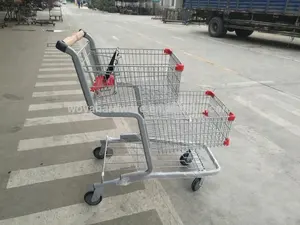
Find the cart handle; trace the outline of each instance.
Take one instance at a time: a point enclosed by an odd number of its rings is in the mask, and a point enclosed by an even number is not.
[[[62,41],[58,41],[56,44],[56,48],[61,51],[64,52],[66,52],[67,48],[70,47],[76,43],[84,37],[85,37],[86,33],[85,31],[84,33],[84,31],[80,29],[79,31],[75,33],[71,36],[67,37]]]

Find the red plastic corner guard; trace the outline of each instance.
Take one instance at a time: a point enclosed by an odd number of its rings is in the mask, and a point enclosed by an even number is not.
[[[165,48],[164,51],[165,54],[171,55],[172,54],[172,50],[167,48]]]
[[[228,121],[234,121],[236,117],[234,113],[230,112],[228,116]]]
[[[213,97],[215,97],[215,95],[213,91],[208,90],[204,93],[207,95]]]
[[[205,116],[208,116],[209,113],[208,110],[204,110],[202,114]]]
[[[226,146],[229,146],[230,144],[230,140],[231,139],[227,138],[225,139],[223,144]]]
[[[184,69],[184,65],[182,64],[176,64],[175,70],[178,71],[182,72]]]

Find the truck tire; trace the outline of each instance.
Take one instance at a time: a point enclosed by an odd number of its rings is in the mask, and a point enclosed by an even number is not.
[[[254,31],[250,30],[244,30],[236,29],[235,32],[238,37],[240,37],[245,38],[250,36]]]
[[[209,21],[208,28],[208,29],[210,36],[215,37],[222,37],[226,34],[227,30],[225,29],[223,19],[219,17],[214,17]]]

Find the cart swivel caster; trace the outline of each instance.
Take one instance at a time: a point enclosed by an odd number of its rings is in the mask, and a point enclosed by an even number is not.
[[[180,162],[183,166],[187,166],[188,165],[192,162],[193,158],[193,156],[190,150],[189,150],[183,154],[180,158]]]
[[[198,191],[200,188],[201,187],[202,187],[204,180],[204,178],[195,178],[191,185],[192,190],[194,191]]]
[[[102,200],[102,196],[101,195],[99,196],[95,196],[93,199],[94,193],[94,191],[88,191],[84,196],[84,201],[89,205],[90,205],[94,206],[99,204]]]
[[[100,147],[98,147],[93,150],[93,154],[95,158],[100,159],[104,159],[104,152],[105,150],[103,146],[103,149],[100,145]],[[106,157],[111,157],[113,154],[113,149],[112,149],[108,147],[106,153]]]

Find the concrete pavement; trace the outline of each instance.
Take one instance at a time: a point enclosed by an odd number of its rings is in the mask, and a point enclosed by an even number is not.
[[[14,71],[7,65],[10,76],[1,76],[2,94],[1,106],[4,113],[1,132],[1,156],[0,225],[13,224],[161,224],[207,225],[212,224],[244,225],[249,224],[296,225],[300,223],[299,213],[300,203],[299,185],[300,181],[299,152],[296,146],[299,142],[300,130],[299,110],[300,106],[298,68],[300,57],[297,51],[298,45],[287,46],[289,38],[260,34],[256,34],[247,41],[238,40],[230,34],[224,39],[209,38],[205,27],[163,24],[148,17],[108,14],[87,10],[82,10],[70,5],[64,11],[66,32],[49,34],[42,39],[37,40],[35,62],[28,70],[16,67]],[[83,28],[95,38],[99,47],[160,48],[171,47],[185,65],[182,85],[182,89],[198,90],[204,87],[214,88],[216,93],[237,116],[231,137],[232,143],[229,148],[212,149],[222,166],[222,172],[216,176],[207,178],[200,191],[192,193],[190,187],[191,179],[139,182],[126,187],[109,186],[105,198],[99,206],[90,208],[83,203],[82,197],[85,191],[86,184],[99,180],[99,161],[94,161],[91,151],[97,144],[97,140],[107,134],[113,135],[133,129],[136,125],[133,121],[115,120],[108,118],[87,120],[87,116],[68,114],[67,107],[71,104],[83,104],[83,98],[69,59],[60,55],[48,47],[42,47],[46,37],[48,42],[53,42],[71,33],[70,27],[74,30]],[[17,95],[11,92],[11,86],[16,83]],[[108,178],[117,175],[119,171],[111,170]],[[17,75],[23,71],[22,81]]]

